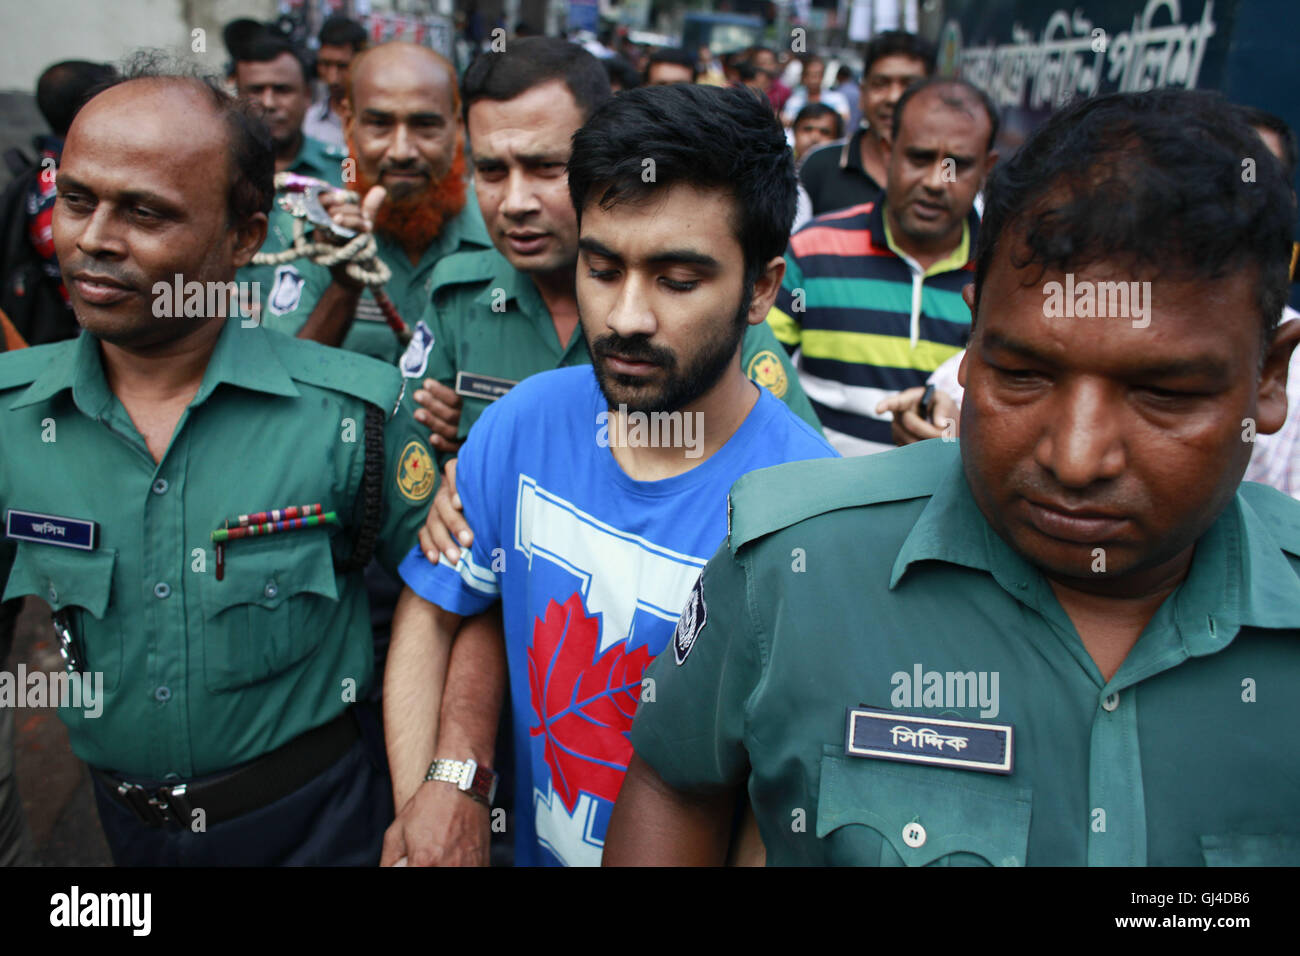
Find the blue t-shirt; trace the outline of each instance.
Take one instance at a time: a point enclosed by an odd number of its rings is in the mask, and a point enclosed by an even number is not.
[[[590,365],[544,372],[526,379],[490,406],[472,430],[458,457],[457,488],[475,541],[456,567],[430,564],[415,547],[398,569],[405,582],[424,599],[466,617],[502,601],[513,713],[517,782],[515,816],[517,865],[596,865],[600,862],[608,820],[632,754],[629,733],[638,700],[651,698],[641,679],[646,666],[668,643],[700,571],[727,535],[727,494],[733,483],[749,471],[795,460],[837,456],[832,446],[765,389],[741,426],[720,450],[687,472],[659,481],[635,481],[616,463],[610,444],[659,441],[700,448],[684,413],[628,421],[626,434],[610,427],[608,408]]]

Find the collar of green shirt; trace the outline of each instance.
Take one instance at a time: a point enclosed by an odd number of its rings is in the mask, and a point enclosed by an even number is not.
[[[456,216],[446,222],[431,244],[425,249],[417,263],[412,264],[404,249],[396,242],[385,234],[376,232],[375,237],[380,257],[395,274],[418,277],[435,266],[440,259],[464,248],[482,247],[486,249],[492,245],[471,187],[468,187],[468,193],[465,206]]]
[[[289,171],[326,181],[337,187],[341,182],[340,161],[346,154],[338,150],[338,160],[330,157],[331,150],[326,144],[303,133],[298,152],[286,168]]]
[[[1241,627],[1300,629],[1300,580],[1266,521],[1240,491],[1207,532],[1197,542],[1191,568],[1173,597],[1173,628],[1143,654],[1131,653],[1116,678],[1126,674],[1130,684],[1190,656],[1210,655],[1227,647]],[[1068,634],[1073,629],[1043,574],[1016,552],[990,527],[969,491],[957,443],[952,443],[953,452],[934,492],[904,542],[893,565],[890,586],[893,590],[916,562],[935,560],[986,571],[1013,597],[1054,621]],[[1159,611],[1148,631],[1162,619]]]
[[[295,397],[300,394],[289,373],[268,343],[261,327],[242,328],[238,318],[220,320],[224,325],[206,369],[199,389],[190,407],[201,405],[220,383],[278,396]],[[74,403],[83,414],[95,419],[102,414],[113,398],[103,371],[98,338],[84,331],[68,348],[59,351],[43,371],[9,408],[14,409],[47,400],[65,389],[71,389]]]
[[[521,313],[533,320],[551,322],[550,313],[535,284],[529,275],[514,268],[504,256],[494,250],[490,253],[496,264],[496,268],[484,288],[473,300],[476,305],[492,306],[495,289],[503,289],[506,303],[515,302]]]

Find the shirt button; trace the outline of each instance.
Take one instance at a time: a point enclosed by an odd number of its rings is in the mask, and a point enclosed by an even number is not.
[[[163,703],[167,702],[171,697],[171,690],[166,686],[158,686],[154,692],[154,696],[157,701]]]
[[[153,589],[155,596],[160,599],[164,599],[170,596],[171,590],[170,586],[165,582],[158,582]]]
[[[1119,705],[1119,695],[1117,692],[1109,695],[1102,700],[1102,707],[1108,712],[1112,712],[1116,710]]]
[[[264,591],[265,596],[270,599],[274,599],[278,594],[278,586],[274,580],[270,580],[265,586]]]
[[[166,493],[169,487],[169,483],[164,478],[159,478],[152,484],[152,492],[158,495],[162,495]]]
[[[918,848],[925,844],[927,837],[926,829],[920,824],[916,822],[912,822],[905,825],[902,831],[902,837],[907,846],[914,848]]]

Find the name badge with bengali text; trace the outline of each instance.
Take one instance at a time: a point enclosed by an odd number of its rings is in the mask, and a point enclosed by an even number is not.
[[[81,550],[93,550],[97,549],[99,527],[96,522],[54,515],[29,512],[9,508],[6,512],[6,538],[43,543]]]
[[[849,756],[942,766],[973,771],[1007,774],[1012,772],[1013,746],[1013,725],[904,714],[896,711],[861,706],[847,710],[845,753]]]
[[[503,396],[518,383],[512,380],[460,371],[456,375],[455,392],[463,396],[493,401]]]

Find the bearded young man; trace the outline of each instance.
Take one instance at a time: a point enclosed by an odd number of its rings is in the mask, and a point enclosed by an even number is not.
[[[515,862],[522,865],[598,864],[607,822],[631,752],[628,734],[647,663],[665,648],[700,567],[726,532],[726,491],[740,475],[781,462],[835,455],[829,445],[782,402],[745,376],[740,359],[745,328],[762,322],[784,274],[783,251],[794,209],[796,180],[783,132],[765,103],[745,91],[680,84],[630,90],[598,107],[574,137],[567,184],[578,221],[577,310],[593,364],[533,374],[487,408],[458,455],[457,487],[474,539],[458,560],[430,564],[416,547],[399,569],[408,587],[397,609],[385,689],[388,753],[399,807],[385,842],[384,861],[439,862],[462,844],[485,846],[490,815],[469,794],[490,800],[495,711],[509,673],[516,763]],[[480,667],[442,681],[451,642],[463,616],[486,613],[500,604],[505,640],[496,668]],[[656,163],[653,182],[642,178],[646,158]]]
[[[345,133],[357,176],[352,188],[366,199],[362,206],[343,202],[338,194],[322,196],[322,203],[342,226],[374,232],[379,254],[393,274],[383,288],[407,324],[413,326],[426,308],[428,280],[436,263],[453,252],[490,248],[491,244],[476,203],[466,188],[463,134],[454,68],[440,54],[415,44],[389,43],[367,50],[351,61]],[[305,338],[367,354],[394,365],[402,349],[369,290],[348,276],[341,265],[328,269],[305,259],[280,267],[263,322],[269,327]]]

